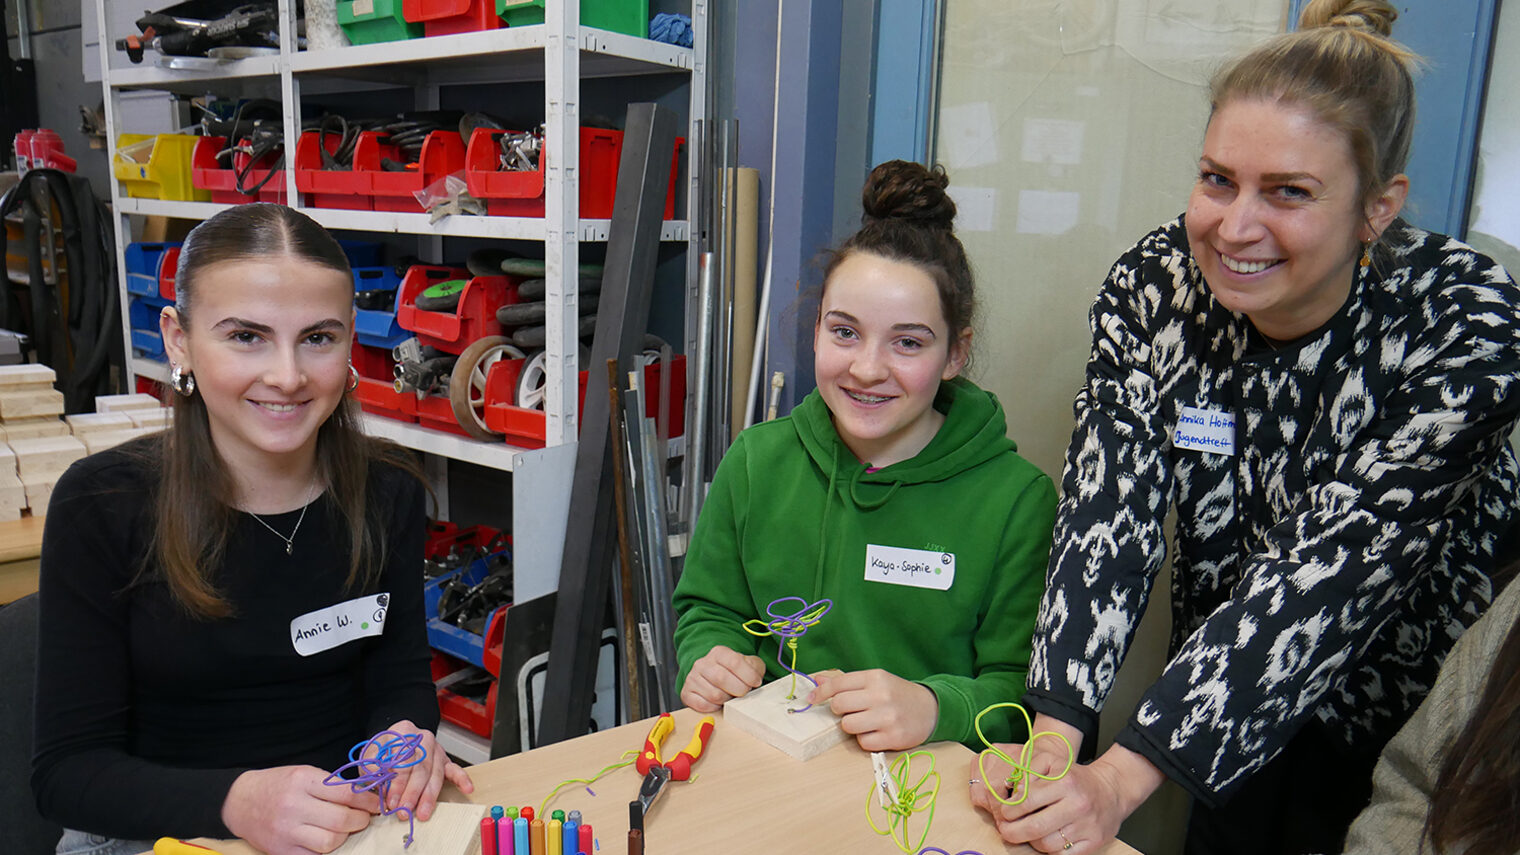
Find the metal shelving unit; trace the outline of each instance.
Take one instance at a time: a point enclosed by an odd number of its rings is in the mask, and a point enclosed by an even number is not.
[[[286,150],[293,152],[301,123],[302,95],[381,89],[410,89],[414,109],[438,108],[441,90],[449,86],[544,81],[546,215],[541,219],[451,216],[433,224],[428,215],[294,206],[328,228],[433,238],[451,237],[543,241],[547,266],[546,448],[532,450],[477,441],[367,414],[364,429],[439,458],[461,460],[510,474],[518,602],[556,590],[575,456],[578,390],[577,277],[564,274],[577,268],[580,243],[608,240],[609,220],[580,220],[578,186],[580,84],[582,79],[688,73],[690,129],[705,119],[707,2],[690,0],[696,46],[690,49],[580,25],[575,2],[547,0],[546,24],[307,52],[294,43],[296,0],[281,0],[279,11],[283,45],[277,55],[222,61],[207,60],[130,66],[110,46],[141,10],[125,0],[101,0],[97,6],[107,134],[114,164],[119,93],[140,88],[195,95],[215,89],[232,96],[276,97],[284,106]],[[124,248],[130,240],[132,217],[149,215],[203,220],[225,207],[221,204],[128,198],[112,177],[120,281],[126,283]],[[488,747],[470,733],[441,733],[449,750],[468,760],[481,760]],[[168,371],[164,364],[132,357],[128,352],[129,387],[138,376],[166,382]],[[687,210],[695,210],[698,200],[699,146],[687,146]],[[661,240],[693,246],[693,229],[685,220],[665,222]],[[287,198],[299,200],[293,169],[285,169]],[[446,467],[434,465],[429,470],[446,480]],[[131,340],[125,311],[122,334]]]

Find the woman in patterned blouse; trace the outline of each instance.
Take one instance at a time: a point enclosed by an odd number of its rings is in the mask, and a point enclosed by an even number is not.
[[[1185,216],[1150,233],[1116,262],[1091,312],[1093,347],[1076,413],[1026,697],[1040,731],[1057,731],[1091,757],[1098,717],[1165,557],[1164,520],[1174,510],[1171,659],[1106,752],[1055,782],[1036,781],[1020,806],[1002,805],[974,778],[972,798],[993,815],[1004,838],[1043,851],[1085,855],[1113,839],[1122,821],[1169,777],[1194,796],[1188,853],[1338,852],[1351,819],[1366,803],[1377,753],[1425,696],[1448,649],[1487,607],[1497,587],[1492,577],[1520,505],[1516,459],[1508,442],[1520,407],[1520,290],[1502,267],[1463,244],[1401,221],[1414,103],[1410,53],[1387,38],[1396,11],[1384,0],[1313,0],[1297,32],[1276,37],[1219,72],[1197,180]],[[1066,748],[1050,738],[1036,741],[1036,771],[1060,771]]]

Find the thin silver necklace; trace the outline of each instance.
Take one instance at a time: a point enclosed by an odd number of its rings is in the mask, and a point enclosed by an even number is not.
[[[307,510],[315,500],[314,498],[303,505],[300,515],[289,537],[287,537],[271,526],[260,515],[250,512],[248,514],[286,544],[286,552],[288,556],[293,554],[293,541],[299,530]],[[308,496],[316,488],[316,478],[314,477],[312,484],[308,491]]]

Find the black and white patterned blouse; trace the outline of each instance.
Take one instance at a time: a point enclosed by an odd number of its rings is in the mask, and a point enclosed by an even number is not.
[[[1219,804],[1313,717],[1359,751],[1377,751],[1421,702],[1451,644],[1490,603],[1493,554],[1520,506],[1520,472],[1508,442],[1520,405],[1520,290],[1501,266],[1462,243],[1396,222],[1371,267],[1361,267],[1348,302],[1321,330],[1274,351],[1247,321],[1217,303],[1193,263],[1181,217],[1146,236],[1116,262],[1090,314],[1094,345],[1076,408],[1048,577],[1035,637],[1027,704],[1092,733],[1164,558],[1163,518],[1175,506],[1172,659],[1118,737],[1207,804]]]

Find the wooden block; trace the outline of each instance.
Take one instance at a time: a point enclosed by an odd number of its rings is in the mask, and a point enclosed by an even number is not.
[[[739,698],[728,701],[724,706],[724,721],[799,760],[806,761],[850,737],[839,725],[839,718],[825,705],[815,705],[800,713],[793,713],[788,709],[804,707],[806,694],[813,688],[811,683],[798,678],[795,686],[798,698],[789,700],[788,696],[793,688],[793,677],[787,676],[760,687]]]
[[[159,432],[162,428],[148,427],[129,427],[124,429],[110,430],[89,433],[75,437],[83,443],[86,454],[94,454],[138,437]]]
[[[0,427],[7,441],[11,439],[25,439],[52,436],[64,436],[69,434],[69,427],[65,422],[52,415],[38,418],[4,422]]]
[[[409,848],[403,845],[409,822],[397,815],[375,817],[366,829],[349,837],[340,847],[333,851],[333,855],[469,855],[480,852],[480,822],[489,809],[484,805],[438,802],[434,815],[426,822],[416,822],[413,827],[414,840]]]
[[[159,408],[163,406],[159,400],[151,395],[143,393],[97,396],[95,400],[96,406],[96,412],[115,412],[127,410]]]
[[[161,407],[157,409],[136,409],[123,411],[135,427],[149,427],[156,430],[167,427],[171,421],[173,410],[167,407]]]
[[[15,391],[0,391],[0,420],[8,421],[14,419],[43,416],[60,416],[64,410],[64,399],[62,393],[52,389],[34,389]]]
[[[29,506],[25,486],[15,474],[12,461],[7,447],[5,460],[0,463],[0,519],[9,520],[19,519],[23,510]],[[6,464],[11,462],[12,466],[7,468]]]
[[[73,436],[58,436],[8,441],[9,445],[16,457],[17,473],[23,482],[40,481],[50,478],[54,480],[75,461],[86,455],[86,449],[82,442]]]
[[[35,364],[15,364],[11,365],[0,365],[0,388],[9,391],[37,389],[42,390],[51,389],[56,380],[56,374],[53,369],[45,365]]]
[[[128,413],[137,411],[74,414],[65,416],[64,420],[73,436],[80,437],[86,434],[110,430],[120,430],[132,428],[136,424]]]
[[[32,511],[34,516],[42,516],[46,514],[51,495],[59,474],[52,474],[39,477],[29,478],[25,477],[21,479],[27,505]]]

